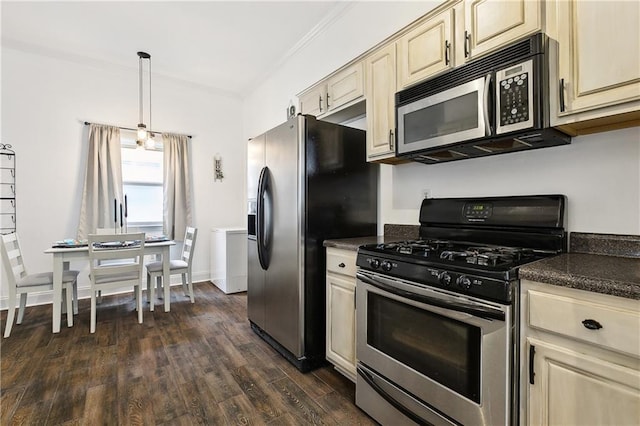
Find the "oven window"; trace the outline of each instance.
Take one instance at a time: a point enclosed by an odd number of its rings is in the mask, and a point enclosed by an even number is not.
[[[478,91],[473,92],[426,107],[404,115],[404,143],[408,144],[477,128],[478,126]]]
[[[481,332],[479,328],[369,292],[367,300],[367,343],[385,354],[471,400],[480,403],[480,364]]]

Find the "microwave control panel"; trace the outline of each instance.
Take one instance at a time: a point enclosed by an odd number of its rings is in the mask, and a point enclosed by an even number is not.
[[[532,115],[533,109],[533,60],[527,61],[496,72],[497,110],[499,120],[498,125],[497,132],[499,134],[532,127],[533,123]]]

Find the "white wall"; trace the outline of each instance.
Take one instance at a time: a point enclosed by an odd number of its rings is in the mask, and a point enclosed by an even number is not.
[[[390,166],[381,165],[379,204],[379,233],[385,223],[418,224],[418,216],[423,190],[429,189],[433,197],[441,197],[560,193],[568,196],[567,227],[569,231],[627,234],[640,234],[640,128],[628,129],[574,138],[571,145],[454,162],[437,165],[410,164]],[[306,88],[411,22],[432,8],[434,3],[420,2],[410,3],[358,2],[345,11],[344,15],[294,55],[246,100],[244,107],[246,136],[254,135],[284,121],[286,107],[295,94]]]
[[[17,225],[27,266],[31,272],[51,270],[52,258],[42,252],[54,241],[76,236],[87,151],[87,127],[81,123],[85,121],[133,127],[138,123],[138,81],[137,63],[127,69],[107,64],[76,61],[72,58],[30,53],[2,47],[2,118],[1,141],[12,145],[16,153]],[[193,187],[193,223],[199,230],[193,269],[195,280],[206,280],[209,276],[209,240],[211,227],[243,226],[245,144],[242,136],[241,99],[212,91],[153,75],[153,125],[160,130],[194,135],[191,144]],[[225,180],[213,183],[213,157],[217,151],[222,155]],[[2,307],[6,301],[6,275],[2,271]],[[89,286],[87,273],[80,274],[80,288]],[[89,271],[85,263],[71,264],[72,268]]]

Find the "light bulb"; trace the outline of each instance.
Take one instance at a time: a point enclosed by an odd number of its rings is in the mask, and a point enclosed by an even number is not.
[[[144,145],[145,149],[154,149],[155,147],[155,141],[153,138],[153,134],[151,133],[146,141]]]
[[[138,124],[137,137],[138,141],[143,141],[143,142],[147,140],[147,131],[146,127],[143,123],[139,123],[141,124]]]

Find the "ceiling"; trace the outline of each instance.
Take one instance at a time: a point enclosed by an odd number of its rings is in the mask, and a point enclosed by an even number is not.
[[[145,51],[151,55],[152,73],[243,96],[254,88],[280,64],[347,7],[349,2],[341,1],[141,1],[115,2],[89,1],[3,1],[0,6],[2,39],[3,46],[59,57],[107,63],[138,69],[137,51]]]

